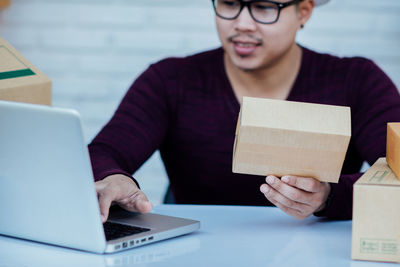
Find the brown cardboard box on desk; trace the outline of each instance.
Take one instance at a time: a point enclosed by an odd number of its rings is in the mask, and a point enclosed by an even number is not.
[[[352,239],[352,259],[394,262],[400,262],[400,182],[387,164],[386,158],[379,158],[371,167],[354,185],[353,206]]]
[[[8,43],[4,40],[0,38],[0,100],[23,102],[36,104],[51,105],[51,80],[28,61],[15,49]]]
[[[390,167],[392,170],[396,175],[399,180],[400,178],[400,123],[388,123],[387,126],[387,143],[386,154],[387,162]]]
[[[338,181],[351,135],[350,107],[346,107],[286,101],[258,98],[244,97],[238,120],[233,155],[233,172],[266,176],[273,175],[280,177],[284,175],[294,175],[306,177],[312,177],[321,181],[337,183]]]

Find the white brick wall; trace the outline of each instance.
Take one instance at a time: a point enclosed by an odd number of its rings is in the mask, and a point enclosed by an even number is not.
[[[134,79],[151,63],[167,56],[180,56],[219,46],[210,0],[150,0],[144,1],[118,0],[13,0],[11,6],[7,9],[0,12],[0,35],[11,43],[23,54],[53,80],[53,105],[74,108],[81,112],[87,142],[90,141],[112,114],[124,93]],[[332,0],[328,4],[315,9],[313,17],[298,37],[299,42],[308,47],[320,51],[349,56],[357,55],[373,58],[400,87],[400,0]],[[141,183],[144,190],[153,202],[160,203],[166,186],[168,182],[157,152],[135,175]]]

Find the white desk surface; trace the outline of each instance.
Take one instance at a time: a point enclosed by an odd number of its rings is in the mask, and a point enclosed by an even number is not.
[[[22,240],[0,236],[0,267],[26,267],[65,266],[72,267],[83,266],[87,267],[92,266],[100,267],[107,266],[229,266],[242,266],[246,267],[259,266],[305,266],[309,267],[318,266],[350,266],[354,267],[363,266],[395,266],[395,264],[358,261],[351,260],[351,221],[325,221],[315,217],[299,221],[285,214],[277,208],[269,207],[172,205],[161,205],[154,208],[153,212],[168,215],[195,219],[201,222],[201,229],[194,233],[122,252],[109,255],[100,255]]]

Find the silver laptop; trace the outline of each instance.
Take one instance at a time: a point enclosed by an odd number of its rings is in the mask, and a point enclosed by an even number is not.
[[[98,253],[110,253],[140,246],[173,237],[189,233],[198,229],[201,225],[198,221],[155,214],[151,213],[147,214],[133,213],[113,208],[109,219],[104,226],[101,221],[99,208],[87,146],[85,144],[79,115],[76,111],[36,105],[0,101],[0,210],[1,214],[0,225],[0,234]]]

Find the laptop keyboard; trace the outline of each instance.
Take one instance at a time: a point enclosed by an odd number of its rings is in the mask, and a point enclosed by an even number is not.
[[[135,234],[138,234],[144,232],[150,231],[151,229],[144,228],[133,226],[122,224],[110,222],[107,222],[103,224],[104,229],[106,238],[107,241],[116,239]]]

